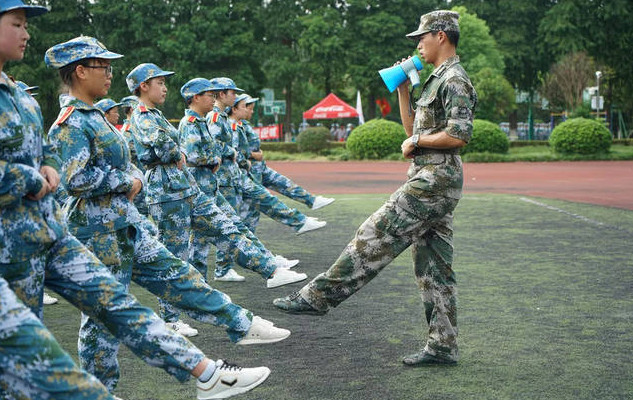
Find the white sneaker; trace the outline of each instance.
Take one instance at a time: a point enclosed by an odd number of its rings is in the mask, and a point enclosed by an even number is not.
[[[321,221],[313,217],[306,217],[306,220],[304,224],[296,233],[298,235],[314,230],[324,227],[327,223],[326,221]]]
[[[180,320],[177,320],[179,321],[167,323],[168,326],[182,335],[186,337],[193,337],[198,335],[198,330],[192,327]]]
[[[197,381],[197,400],[219,399],[223,399],[247,392],[258,386],[266,380],[270,373],[270,369],[266,367],[248,368],[243,368],[229,364],[221,360],[216,360],[216,369],[209,381],[205,382]]]
[[[328,198],[320,196],[316,196],[315,200],[312,207],[311,208],[312,210],[316,210],[326,206],[334,202],[336,200],[333,198]]]
[[[54,297],[49,295],[45,292],[44,291],[43,300],[43,304],[45,305],[49,305],[56,304],[58,301],[58,299]]]
[[[286,329],[274,327],[273,323],[258,316],[254,316],[252,322],[251,326],[247,334],[236,344],[240,345],[261,344],[273,343],[281,341],[290,336],[291,332]]]
[[[298,273],[289,269],[283,268],[277,268],[272,277],[267,279],[267,288],[274,288],[285,285],[301,281],[306,279],[307,275],[304,273]]]
[[[232,269],[229,269],[229,270],[224,276],[220,277],[214,277],[214,280],[218,281],[229,282],[240,282],[245,281],[245,277],[240,275]]]
[[[295,259],[288,259],[280,255],[275,255],[274,257],[274,261],[277,266],[276,267],[289,269],[297,265],[300,261],[301,260]]]

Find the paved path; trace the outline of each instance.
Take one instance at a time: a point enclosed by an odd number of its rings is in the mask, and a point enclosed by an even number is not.
[[[464,165],[465,177],[465,193],[511,193],[581,202],[633,210],[633,161],[591,161],[589,162],[566,162],[468,163]],[[311,192],[322,194],[373,193],[387,193],[395,191],[404,181],[408,166],[406,162],[365,161],[331,162],[294,161],[290,162],[279,161],[267,163],[272,167],[305,187]]]

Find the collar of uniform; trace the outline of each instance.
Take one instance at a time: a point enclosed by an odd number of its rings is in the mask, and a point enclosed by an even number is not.
[[[192,116],[199,120],[204,120],[204,117],[200,116],[197,112],[188,108],[186,109],[185,110],[185,116]]]
[[[247,120],[243,119],[240,122],[245,126],[249,126],[250,124],[251,123]]]
[[[17,86],[16,85],[8,76],[3,70],[0,75],[0,86],[5,86],[8,88],[13,89]]]
[[[144,107],[150,112],[155,112],[159,114],[160,115],[162,115],[162,112],[157,108],[152,108],[148,107],[145,103],[139,100],[138,105],[136,108],[143,106]]]
[[[59,97],[60,107],[62,108],[72,106],[76,109],[85,110],[98,110],[94,105],[90,105],[70,95],[66,94],[61,94]]]
[[[224,117],[228,117],[228,114],[227,114],[222,110],[218,107],[216,106],[214,106],[212,111],[220,114],[220,115]]]
[[[460,61],[459,57],[460,56],[457,55],[450,57],[446,60],[437,68],[432,72],[432,75],[436,77],[440,77],[447,69]]]

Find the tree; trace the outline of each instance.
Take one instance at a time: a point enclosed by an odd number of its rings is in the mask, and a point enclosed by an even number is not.
[[[583,91],[589,84],[592,79],[595,70],[593,61],[589,58],[585,52],[578,52],[567,55],[554,65],[545,78],[542,88],[542,93],[550,102],[554,106],[569,111],[573,111],[582,105],[583,99],[582,97]]]
[[[514,88],[510,84],[500,73],[490,68],[485,67],[471,77],[478,96],[478,105],[476,111],[477,118],[495,122],[500,122],[507,118],[508,114],[516,109],[515,96]]]

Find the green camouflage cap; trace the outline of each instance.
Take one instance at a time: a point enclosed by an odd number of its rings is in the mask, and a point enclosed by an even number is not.
[[[443,31],[445,32],[450,31],[459,32],[459,27],[458,23],[459,13],[453,11],[443,10],[438,10],[422,15],[420,18],[420,23],[418,29],[406,35],[409,38],[415,40],[425,33],[435,31]]]

